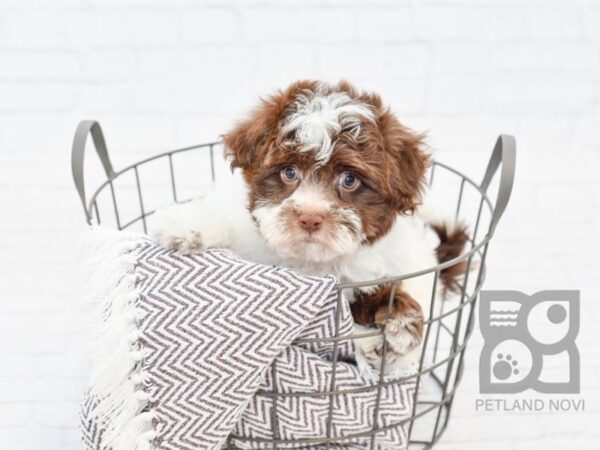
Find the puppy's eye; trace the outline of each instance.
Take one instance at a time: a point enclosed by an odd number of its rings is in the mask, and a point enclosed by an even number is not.
[[[295,166],[288,166],[282,170],[280,174],[282,179],[286,182],[290,183],[294,182],[298,180],[298,172]]]
[[[359,178],[351,172],[343,172],[340,177],[340,184],[343,189],[348,191],[352,191],[358,188],[360,184]]]

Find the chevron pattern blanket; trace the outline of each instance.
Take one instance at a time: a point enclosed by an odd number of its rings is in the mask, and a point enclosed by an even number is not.
[[[376,378],[363,376],[354,362],[354,352],[351,340],[342,340],[337,347],[338,364],[333,364],[333,341],[317,343],[312,339],[334,337],[337,328],[341,336],[352,334],[352,317],[345,301],[338,302],[335,278],[305,276],[293,271],[243,261],[227,250],[210,250],[195,256],[183,256],[158,247],[145,238],[120,233],[100,239],[94,273],[96,297],[99,303],[95,365],[88,391],[82,404],[81,427],[85,450],[92,450],[308,448],[318,449],[328,436],[335,439],[331,448],[370,448],[372,427],[382,428],[373,440],[377,450],[406,448],[406,431],[401,421],[411,414],[414,384],[389,384],[377,389]],[[334,374],[336,394],[328,395]]]

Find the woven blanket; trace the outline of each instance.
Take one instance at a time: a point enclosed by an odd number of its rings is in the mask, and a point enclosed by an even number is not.
[[[336,349],[332,340],[316,343],[314,339],[352,334],[352,318],[346,301],[338,299],[335,278],[306,276],[291,270],[246,262],[227,250],[208,250],[199,255],[186,256],[162,249],[143,237],[103,231],[95,251],[96,259],[92,276],[98,309],[95,363],[89,389],[82,402],[81,429],[85,450],[109,450],[259,448],[278,448],[323,448],[327,438],[332,439],[331,448],[370,448],[373,427],[381,428],[374,440],[377,450],[406,448],[406,430],[402,422],[412,411],[414,384],[389,384],[377,388],[377,377],[364,376],[354,362],[354,350],[351,339],[340,340]],[[334,387],[336,394],[327,394]]]

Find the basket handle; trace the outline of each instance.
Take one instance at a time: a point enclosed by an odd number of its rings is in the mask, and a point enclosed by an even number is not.
[[[108,178],[112,178],[115,173],[111,164],[102,130],[98,122],[93,120],[85,120],[80,122],[76,130],[73,141],[71,158],[72,174],[75,186],[81,200],[87,223],[90,224],[92,219],[87,208],[85,189],[84,164],[85,147],[88,135],[91,134],[95,148]]]
[[[514,137],[510,135],[503,134],[498,137],[491,156],[484,176],[480,186],[483,191],[486,192],[492,179],[497,171],[502,162],[502,167],[500,177],[500,182],[496,201],[489,227],[488,234],[490,237],[494,234],[496,227],[502,216],[506,208],[511,195],[514,181],[516,158],[516,141]]]

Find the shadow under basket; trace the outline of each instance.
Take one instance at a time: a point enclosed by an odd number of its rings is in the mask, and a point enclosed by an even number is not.
[[[261,439],[254,442],[249,438],[230,436],[227,448],[237,448],[233,442],[245,441],[256,448],[338,448],[359,438],[370,438],[370,448],[375,448],[375,436],[395,427],[402,428],[406,434],[410,449],[431,449],[448,426],[453,400],[464,370],[464,355],[469,337],[473,329],[475,304],[485,278],[488,246],[509,200],[514,180],[515,162],[515,138],[502,134],[497,140],[481,183],[477,183],[459,171],[436,161],[430,170],[429,183],[433,192],[453,209],[456,218],[467,225],[470,234],[465,254],[446,262],[418,272],[356,283],[337,283],[338,309],[345,291],[426,276],[434,283],[429,315],[424,328],[423,348],[418,369],[414,373],[391,380],[381,375],[379,382],[368,387],[377,399],[369,430],[339,438],[328,425],[326,435],[317,439],[282,440],[273,429],[273,439]],[[74,182],[82,203],[86,222],[113,226],[120,230],[147,231],[147,220],[158,208],[174,203],[180,203],[202,195],[213,185],[216,176],[215,151],[220,156],[223,144],[214,142],[177,149],[146,158],[121,170],[115,170],[111,163],[101,128],[96,121],[82,121],[77,128],[72,149],[72,167]],[[414,383],[412,409],[408,417],[396,423],[377,424],[381,388],[394,383]],[[85,190],[84,159],[87,138],[90,134],[103,168],[103,179],[88,200]],[[441,271],[456,264],[467,265],[458,292],[441,301],[435,298]],[[371,336],[384,330],[378,330],[368,335],[327,338],[333,342],[334,368],[331,386],[326,392],[304,393],[329,399],[329,422],[333,416],[334,398],[345,393],[336,388],[335,369],[337,347],[345,340]],[[273,423],[277,422],[277,406],[287,394],[272,392],[257,392],[272,399]],[[493,178],[500,167],[495,201],[490,200],[488,193]]]

